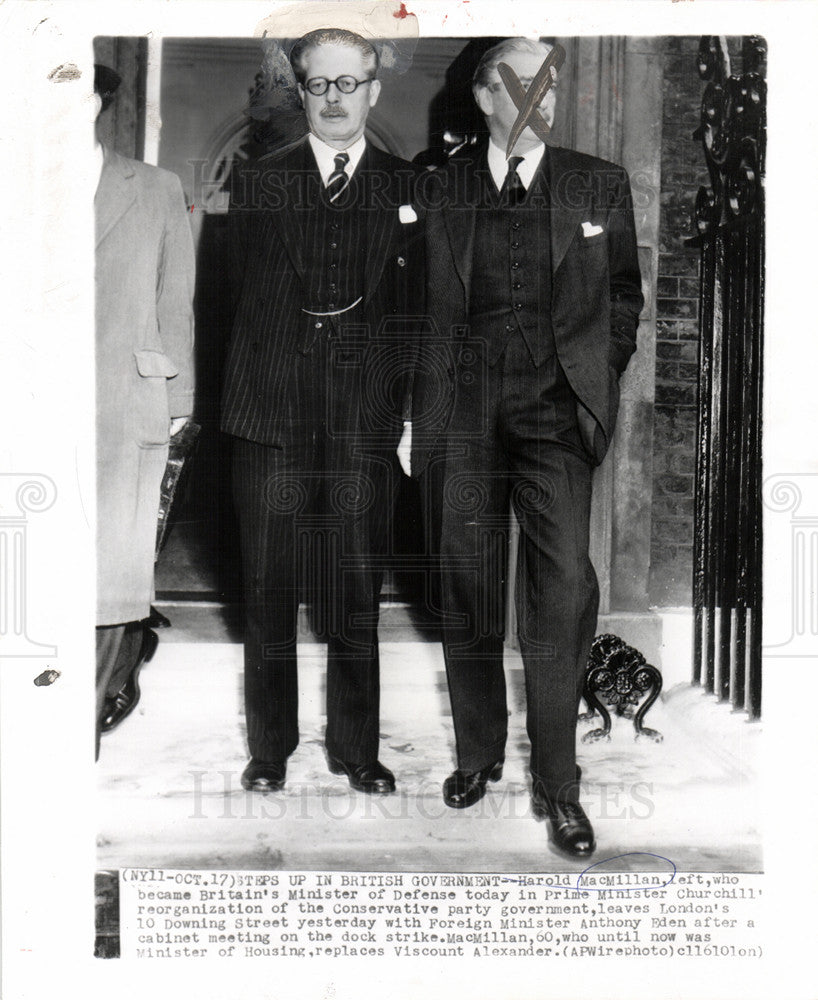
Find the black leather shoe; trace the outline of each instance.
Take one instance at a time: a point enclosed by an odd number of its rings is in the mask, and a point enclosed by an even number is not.
[[[149,617],[145,621],[147,626],[154,629],[168,628],[171,627],[171,622],[168,617],[161,613],[158,609],[151,605]]]
[[[533,797],[535,814],[547,817],[550,822],[550,838],[554,847],[558,850],[572,857],[588,857],[594,852],[596,845],[592,826],[581,805],[577,803],[550,799],[542,789],[535,786]]]
[[[329,770],[334,774],[345,774],[348,778],[352,788],[371,794],[388,794],[395,791],[395,779],[393,773],[377,760],[363,764],[354,764],[343,761],[328,754],[327,759]]]
[[[100,732],[105,733],[110,732],[132,713],[140,699],[139,674],[143,665],[151,660],[158,645],[158,636],[150,628],[144,630],[139,656],[125,683],[115,697],[106,699],[100,724]]]
[[[241,778],[242,787],[246,790],[260,792],[272,792],[281,790],[284,786],[286,778],[286,760],[266,762],[251,758],[243,772]]]
[[[502,776],[504,760],[502,759],[477,772],[467,772],[460,769],[453,772],[445,781],[443,785],[443,797],[445,804],[453,808],[467,808],[479,801],[485,794],[487,781],[497,782]]]

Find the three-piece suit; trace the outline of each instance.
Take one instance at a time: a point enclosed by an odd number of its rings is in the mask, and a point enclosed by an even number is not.
[[[410,203],[416,169],[368,144],[341,198],[330,202],[307,138],[245,167],[232,181],[230,219],[231,285],[235,316],[228,350],[222,408],[222,429],[234,437],[233,489],[240,530],[247,620],[244,675],[247,734],[251,756],[260,761],[285,760],[298,743],[297,629],[299,600],[308,600],[318,618],[317,631],[328,642],[326,748],[330,755],[355,764],[377,759],[379,694],[377,630],[382,555],[387,547],[391,503],[399,473],[394,451],[401,434],[412,363],[409,320],[422,293],[423,242],[418,223],[399,208]]]
[[[593,157],[548,146],[521,202],[504,202],[489,171],[486,147],[471,157],[452,160],[441,173],[439,189],[427,212],[427,305],[437,328],[423,344],[413,392],[413,472],[426,480],[427,515],[440,556],[444,647],[460,770],[475,773],[504,758],[508,715],[503,665],[504,599],[510,505],[520,522],[516,603],[527,696],[527,720],[533,779],[549,797],[578,801],[574,729],[584,669],[596,626],[598,586],[588,553],[592,472],[611,443],[619,401],[619,378],[635,348],[638,317],[643,303],[629,182],[622,168]]]

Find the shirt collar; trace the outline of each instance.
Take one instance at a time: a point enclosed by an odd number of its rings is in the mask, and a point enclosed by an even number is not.
[[[544,143],[540,143],[523,155],[522,161],[517,168],[518,174],[526,190],[530,187],[531,182],[545,152],[545,147]],[[504,151],[490,139],[488,147],[488,166],[498,191],[502,188],[508,169],[507,159]],[[512,155],[522,155],[516,153]]]
[[[309,142],[313,151],[322,181],[325,186],[335,168],[334,157],[344,151],[349,155],[349,162],[344,171],[351,177],[362,157],[366,147],[366,139],[362,134],[353,144],[343,151],[330,146],[325,143],[312,133],[309,133]]]
[[[97,183],[97,187],[101,178],[101,177],[105,162],[105,148],[101,143],[97,142],[94,146],[94,155]]]

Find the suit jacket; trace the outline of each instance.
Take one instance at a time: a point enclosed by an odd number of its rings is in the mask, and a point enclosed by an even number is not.
[[[551,286],[551,320],[558,357],[577,399],[593,417],[600,431],[591,445],[597,462],[601,462],[612,438],[619,401],[618,380],[636,346],[636,328],[643,303],[629,180],[624,170],[612,163],[567,149],[548,147],[541,163],[543,210],[550,210],[550,224],[540,231],[550,234]],[[479,209],[480,173],[489,174],[485,147],[473,157],[454,160],[440,173],[437,189],[430,195],[426,219],[427,263],[427,306],[434,323],[434,335],[423,340],[413,393],[413,474],[422,472],[446,429],[458,377],[457,331],[468,325],[476,213]]]
[[[170,417],[190,415],[193,403],[193,293],[195,264],[192,238],[181,184],[175,174],[126,158],[107,149],[95,199],[96,235],[96,371],[98,624],[113,624],[145,618],[153,596],[154,553],[160,485],[167,455]]]
[[[232,181],[229,220],[230,282],[234,319],[226,363],[222,410],[222,429],[232,435],[268,445],[284,443],[291,412],[300,410],[294,374],[294,359],[310,351],[317,336],[326,336],[332,320],[322,320],[320,329],[304,314],[307,265],[311,248],[303,245],[302,228],[303,213],[314,210],[322,182],[307,137],[240,170]],[[406,386],[411,378],[411,365],[401,353],[413,350],[414,326],[410,317],[423,310],[423,226],[399,206],[411,204],[417,168],[368,144],[354,175],[366,192],[366,257],[363,305],[338,321],[358,323],[363,344],[361,386],[383,378],[390,382],[386,396],[393,404],[382,429],[393,444],[400,435]],[[392,347],[395,351],[385,373],[377,374]]]

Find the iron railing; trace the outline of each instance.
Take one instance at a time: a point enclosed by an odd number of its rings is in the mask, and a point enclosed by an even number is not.
[[[700,249],[700,333],[694,555],[694,681],[757,718],[761,711],[761,618],[762,582],[761,459],[764,263],[765,233],[763,184],[766,128],[765,41],[757,37],[742,38],[733,59],[741,64],[741,73],[731,73],[731,58],[725,38],[704,36],[699,49],[699,74],[707,82],[702,99],[701,123],[693,137],[702,140],[711,186],[699,188],[695,209],[696,242]]]

